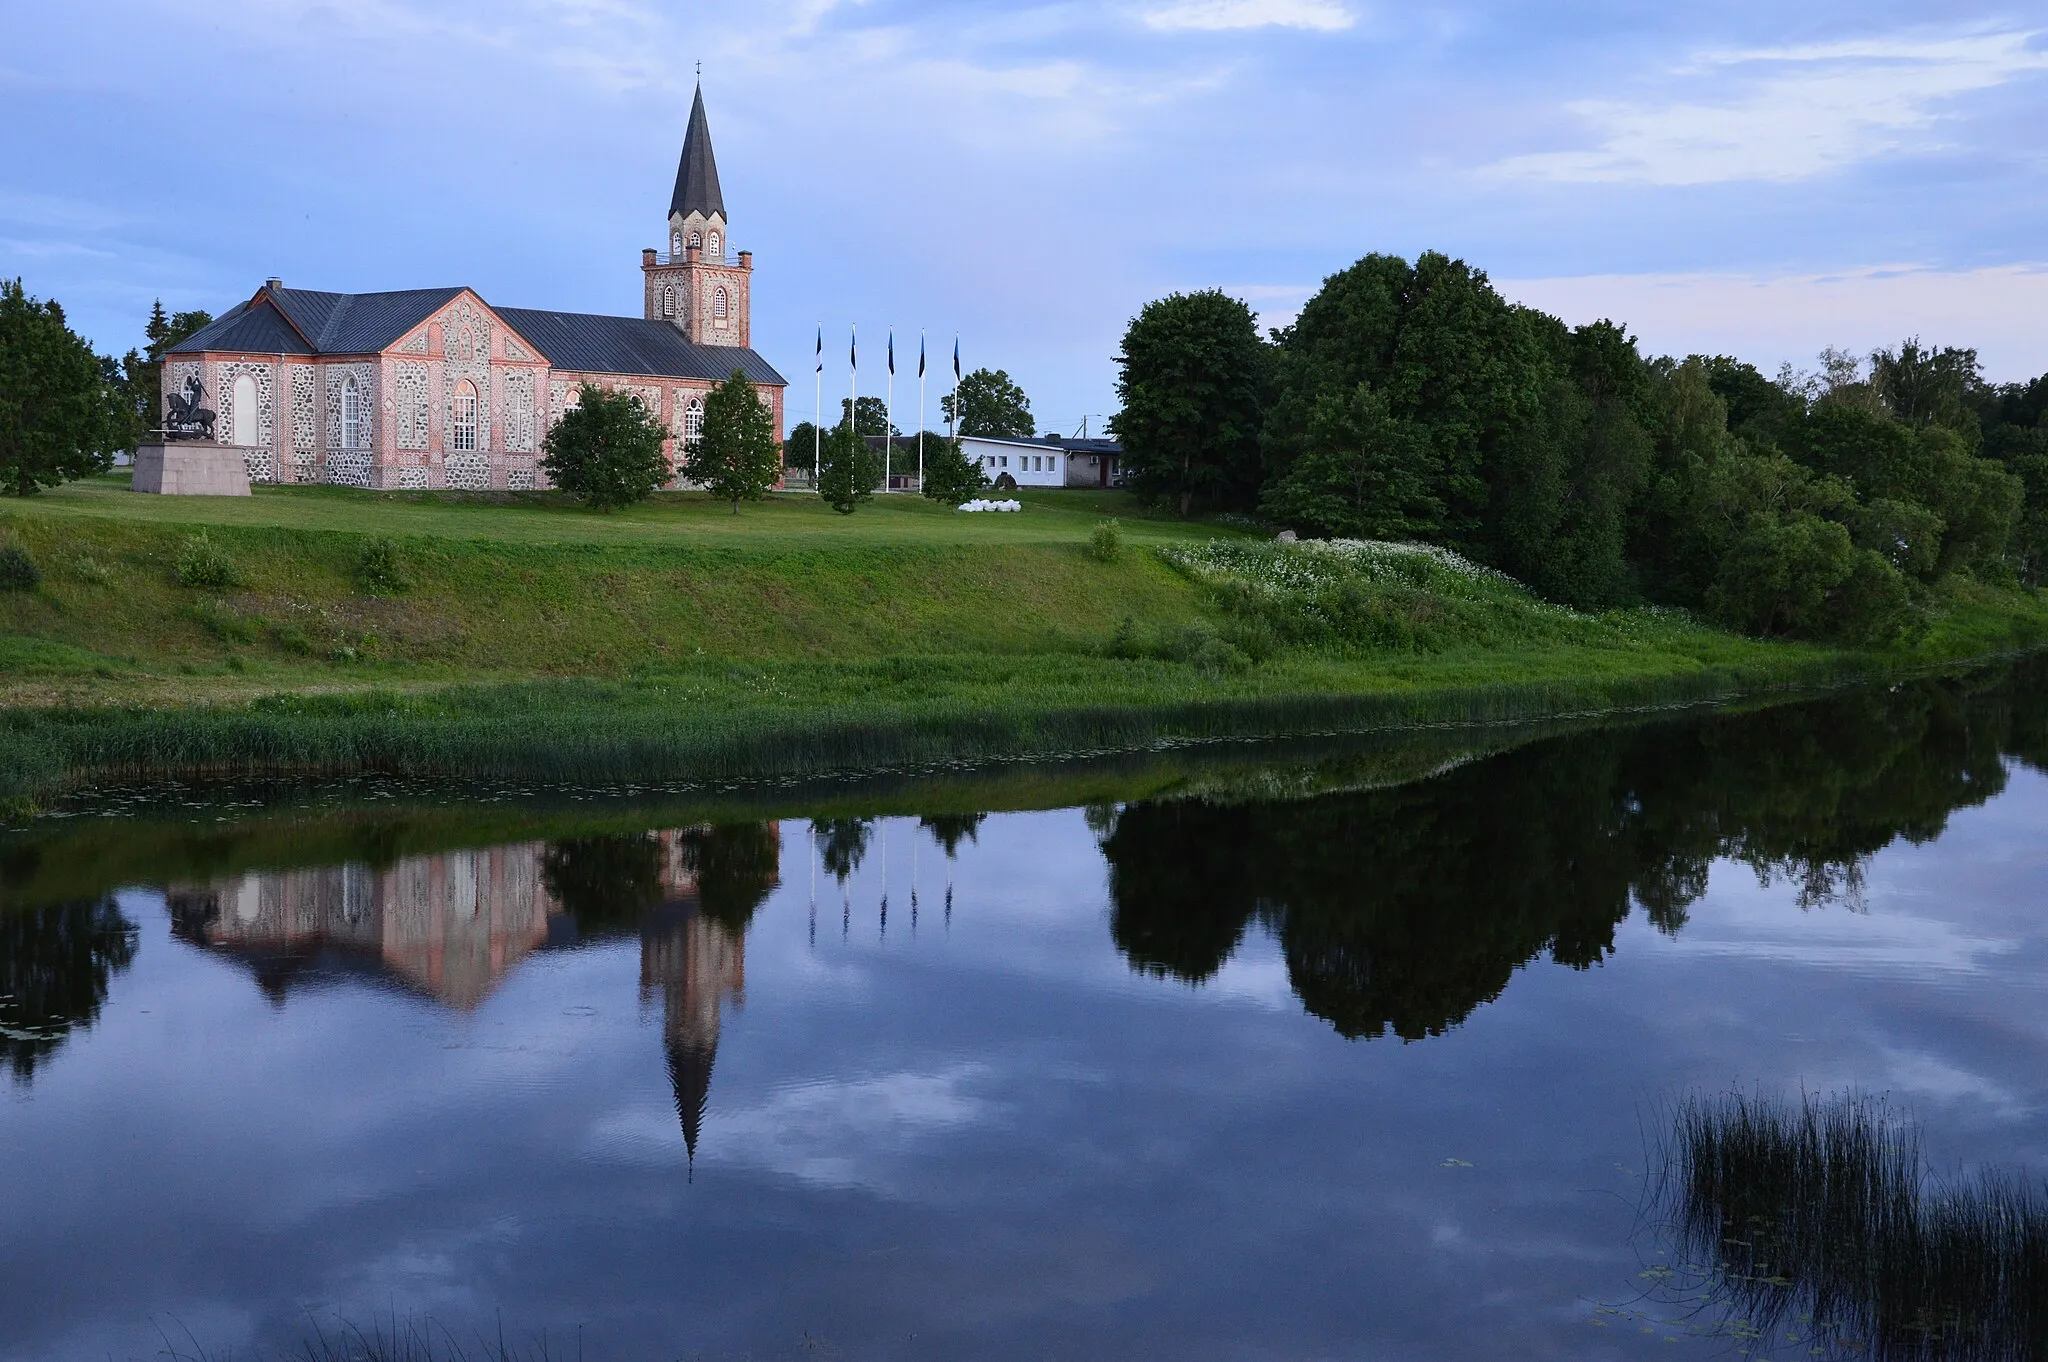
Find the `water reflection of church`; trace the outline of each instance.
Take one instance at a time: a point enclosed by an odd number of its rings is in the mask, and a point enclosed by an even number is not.
[[[169,887],[167,899],[175,938],[239,962],[280,1007],[293,989],[350,979],[395,986],[461,1012],[476,1009],[529,954],[608,938],[608,932],[582,930],[548,883],[549,843],[533,842],[402,858],[380,868],[362,865],[264,871]],[[640,993],[643,1004],[661,1000],[663,1038],[676,1106],[690,1156],[694,1158],[717,1050],[723,1006],[744,1000],[744,927],[705,913],[696,858],[701,830],[663,830],[624,842],[644,847],[650,882],[628,875],[617,887],[623,912],[637,919],[641,944]],[[773,850],[780,842],[772,823],[761,841],[771,851],[757,878],[763,895],[777,881]]]

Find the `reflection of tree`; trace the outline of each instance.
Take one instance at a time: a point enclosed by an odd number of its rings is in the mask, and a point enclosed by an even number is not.
[[[1954,683],[1932,683],[1749,714],[1559,738],[1398,789],[1277,803],[1156,802],[1127,805],[1102,843],[1110,866],[1113,937],[1136,969],[1193,981],[1215,973],[1256,918],[1277,934],[1303,1004],[1348,1036],[1437,1035],[1501,992],[1514,970],[1541,952],[1575,968],[1601,960],[1634,902],[1661,931],[1680,931],[1715,859],[1729,858],[1797,886],[1801,906],[1858,900],[1863,860],[1899,836],[1918,842],[1938,835],[1952,809],[1989,799],[2005,782],[1999,753],[2010,738],[2038,742],[2041,687],[2022,682],[1984,695]]]
[[[978,829],[987,817],[986,813],[946,814],[925,816],[920,819],[920,827],[929,833],[950,859],[956,855],[959,844],[964,840],[978,841]]]
[[[741,934],[779,879],[780,838],[775,823],[742,823],[690,829],[680,839],[684,867],[695,879],[703,913]]]
[[[17,1082],[30,1082],[38,1063],[59,1047],[72,1029],[89,1027],[97,1020],[112,976],[131,965],[137,945],[137,929],[110,896],[98,900],[0,912],[0,1048]]]
[[[644,914],[664,900],[664,857],[660,844],[647,833],[582,837],[550,843],[542,859],[542,876],[546,890],[576,922],[578,934],[587,938],[636,929]]]
[[[824,868],[843,885],[864,859],[873,827],[873,819],[851,818],[836,818],[816,821],[813,825],[813,832],[821,848],[821,857]]]

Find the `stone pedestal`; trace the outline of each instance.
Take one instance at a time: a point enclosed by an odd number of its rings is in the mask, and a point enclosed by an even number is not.
[[[251,490],[244,453],[240,448],[203,441],[182,441],[140,445],[135,452],[132,491],[168,495],[251,496]]]

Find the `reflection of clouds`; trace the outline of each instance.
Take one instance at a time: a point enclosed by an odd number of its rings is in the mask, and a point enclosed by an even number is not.
[[[699,1152],[705,1162],[755,1167],[816,1185],[887,1191],[893,1180],[874,1165],[917,1141],[993,1120],[1004,1107],[967,1089],[987,1082],[987,1065],[962,1063],[927,1072],[899,1072],[842,1079],[813,1079],[781,1086],[747,1107],[713,1107],[707,1116],[705,1142]],[[589,1152],[592,1158],[641,1164],[681,1165],[685,1154],[676,1141],[673,1113],[654,1106],[637,1106],[606,1117],[593,1128]]]

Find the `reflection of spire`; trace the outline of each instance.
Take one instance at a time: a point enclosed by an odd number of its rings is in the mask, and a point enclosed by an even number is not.
[[[663,1004],[663,1038],[676,1109],[684,1136],[691,1172],[707,1103],[720,1032],[722,1006],[728,997],[738,1004],[744,994],[744,950],[742,934],[702,914],[693,884],[683,896],[665,903],[645,920],[642,931],[641,987],[644,997],[659,989]]]

